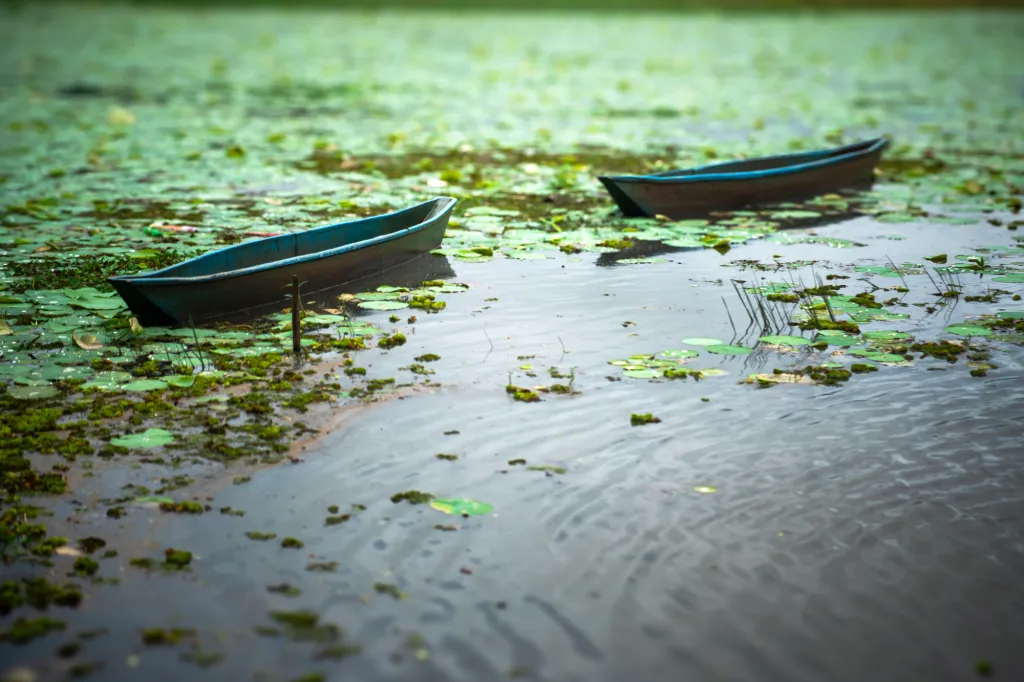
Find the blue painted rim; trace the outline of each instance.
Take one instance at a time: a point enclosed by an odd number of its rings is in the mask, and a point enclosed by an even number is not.
[[[458,200],[451,197],[437,197],[416,205],[390,213],[347,221],[319,227],[303,232],[294,233],[294,236],[335,229],[371,220],[376,220],[401,215],[431,204],[438,206],[446,203],[436,214],[416,224],[395,232],[328,250],[271,262],[236,270],[194,277],[161,277],[160,274],[179,267],[193,258],[163,269],[139,275],[129,275],[110,277],[108,281],[128,282],[136,286],[147,286],[203,283],[242,276],[296,264],[330,257],[358,250],[404,237],[424,229],[450,214]],[[290,235],[278,235],[227,247],[223,250],[234,249],[264,240],[279,239]],[[215,250],[193,257],[197,259],[219,251]]]
[[[677,184],[701,182],[754,180],[791,174],[831,166],[883,150],[890,144],[890,139],[882,137],[867,141],[855,143],[831,149],[780,155],[762,158],[799,160],[831,155],[826,158],[760,171],[747,171],[676,176],[662,174],[649,175],[598,176],[602,180],[607,180],[619,183],[646,183]],[[739,159],[737,160],[686,169],[696,171],[757,159]],[[848,153],[832,155],[849,149]],[[682,170],[674,170],[667,173],[678,173]]]

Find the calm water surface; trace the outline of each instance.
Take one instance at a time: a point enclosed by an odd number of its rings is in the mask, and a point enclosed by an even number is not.
[[[679,346],[680,337],[731,333],[720,297],[737,306],[733,292],[714,282],[728,258],[701,250],[674,255],[671,263],[597,268],[592,255],[573,262],[455,264],[457,279],[474,285],[438,316],[423,317],[408,345],[372,360],[370,371],[384,377],[426,351],[440,354],[435,377],[444,388],[373,406],[352,416],[304,456],[304,462],[259,472],[248,485],[220,487],[211,504],[246,510],[244,519],[205,514],[202,521],[132,513],[119,542],[136,555],[147,547],[186,546],[198,554],[192,575],[172,580],[125,571],[122,586],[101,589],[71,622],[108,625],[114,636],[98,639],[89,654],[108,661],[110,679],[176,679],[173,654],[135,645],[138,626],[199,626],[205,648],[230,653],[222,664],[195,673],[200,679],[246,679],[255,669],[285,680],[307,669],[324,671],[330,679],[479,680],[519,675],[542,680],[700,679],[705,680],[970,680],[976,658],[992,659],[1005,680],[1024,672],[1021,573],[1024,569],[1021,352],[1000,354],[999,370],[980,380],[937,360],[890,368],[837,387],[778,386],[765,392],[735,381],[780,364],[775,353],[694,361],[730,372],[698,382],[610,381],[612,357]],[[310,662],[314,646],[256,637],[250,631],[271,609],[312,608],[365,647],[365,655],[338,662]],[[502,390],[524,354],[535,367],[574,367],[579,394],[528,405],[510,402]],[[387,498],[408,489],[489,501],[495,515],[460,520]],[[303,538],[305,548],[295,552],[245,539],[247,529]],[[927,226],[937,240],[967,246],[977,237],[974,228]],[[835,236],[865,240],[886,232],[864,219],[835,227]],[[345,524],[324,527],[327,506],[368,506]],[[560,476],[506,464],[514,458],[568,469]],[[663,423],[631,428],[629,412],[657,413]],[[295,599],[265,592],[283,581],[303,589]],[[392,584],[407,595],[400,601],[372,590],[375,583]],[[306,572],[309,561],[338,561],[335,573]],[[771,244],[744,247],[743,258],[770,257]],[[48,653],[48,645],[18,650],[19,660]],[[923,318],[903,327],[923,330],[944,322]],[[849,251],[831,250],[837,272]],[[134,653],[142,658],[135,669],[120,664]],[[93,522],[79,513],[79,535]],[[438,523],[459,525],[454,533],[435,529]],[[458,454],[455,462],[437,460],[436,453]],[[425,643],[407,646],[414,631]]]

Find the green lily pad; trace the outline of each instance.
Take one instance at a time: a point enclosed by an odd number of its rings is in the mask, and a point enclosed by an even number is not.
[[[993,334],[992,330],[981,326],[963,323],[959,324],[950,325],[944,328],[944,331],[955,335],[968,337],[973,336],[989,336]]]
[[[906,362],[906,358],[901,355],[875,350],[859,349],[850,352],[850,354],[857,357],[861,357],[878,362],[887,363],[901,363]]]
[[[232,349],[222,348],[215,349],[213,352],[221,354],[227,354],[236,357],[255,357],[272,353],[280,353],[284,351],[280,346],[265,344],[258,344],[252,346]]]
[[[863,342],[858,336],[853,336],[843,333],[826,335],[821,331],[815,338],[816,343],[824,342],[831,346],[842,347],[851,347]]]
[[[430,507],[447,514],[472,516],[490,514],[493,510],[493,506],[487,503],[465,498],[451,498],[449,499],[435,499],[430,502]]]
[[[393,291],[378,291],[374,292],[363,292],[354,294],[355,298],[361,301],[373,301],[396,300],[400,295],[400,293]]]
[[[44,386],[18,386],[10,387],[6,393],[11,397],[20,400],[30,400],[43,399],[53,397],[58,394],[58,390],[54,387],[50,385]]]
[[[93,371],[90,367],[78,366],[65,366],[53,365],[44,368],[40,373],[41,378],[49,380],[71,380],[86,379],[93,375]]]
[[[25,386],[47,386],[52,385],[50,381],[34,376],[18,376],[13,379],[15,384]]]
[[[652,379],[662,377],[662,372],[656,370],[644,368],[645,369],[627,369],[623,371],[624,375],[631,378],[642,379]]]
[[[903,332],[887,330],[864,331],[862,335],[866,338],[874,340],[908,340],[912,338],[910,334]]]
[[[134,499],[132,503],[144,506],[157,506],[161,504],[173,504],[176,502],[173,498],[165,496],[141,496]],[[123,446],[127,448],[131,446]]]
[[[775,220],[786,219],[803,219],[816,218],[822,216],[819,212],[803,210],[787,210],[785,211],[779,211],[772,213],[770,217]]]
[[[808,345],[810,342],[806,339],[801,337],[788,335],[769,335],[759,337],[759,340],[765,343],[777,345],[799,346]]]
[[[739,346],[722,344],[720,345],[707,346],[706,350],[711,353],[725,355],[742,355],[752,353],[751,349]]]
[[[14,365],[0,365],[0,377],[10,377],[27,376],[38,368],[32,365],[12,364]]]
[[[1005,319],[1024,319],[1024,311],[1005,311],[997,313],[997,317]]]
[[[84,298],[86,299],[75,300],[71,301],[71,305],[87,309],[93,311],[114,311],[126,308],[126,306],[120,298],[115,299],[99,298]]]
[[[408,308],[409,304],[401,301],[387,300],[372,300],[358,303],[358,307],[366,309],[381,311],[388,311]]]
[[[708,346],[719,346],[724,345],[724,342],[718,339],[699,337],[695,337],[693,338],[687,338],[682,340],[682,343],[687,345]]]
[[[696,357],[700,354],[696,351],[681,349],[675,350],[667,350],[661,351],[657,354],[658,358],[680,360]]]
[[[536,260],[547,259],[550,257],[544,253],[528,251],[513,251],[511,252],[503,252],[507,258],[519,260]]]
[[[173,442],[175,438],[174,434],[169,431],[158,428],[151,428],[141,433],[132,434],[112,439],[110,444],[121,447],[140,449],[147,449],[162,446]]]
[[[131,380],[132,376],[130,373],[121,371],[108,371],[97,373],[91,380],[81,385],[82,389],[91,389],[95,388],[105,390],[116,390]]]
[[[168,384],[162,380],[156,379],[143,379],[124,384],[120,389],[133,392],[146,392],[156,390],[162,390],[168,388]]]
[[[168,385],[178,388],[188,388],[194,385],[195,379],[193,375],[167,375],[160,379]]]
[[[1009,274],[998,276],[992,278],[993,282],[1008,283],[1024,283],[1024,273],[1012,273]]]

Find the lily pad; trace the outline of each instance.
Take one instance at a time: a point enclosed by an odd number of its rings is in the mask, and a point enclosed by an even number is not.
[[[369,301],[359,302],[358,307],[366,309],[381,311],[387,311],[408,308],[409,304],[401,301],[387,300],[373,300]]]
[[[72,332],[72,338],[77,346],[85,350],[96,350],[102,348],[104,344],[99,338],[99,337],[93,334],[82,334],[80,335],[76,332]]]
[[[772,213],[770,217],[775,220],[786,219],[802,219],[817,218],[821,216],[820,212],[803,210],[787,210],[785,211],[779,211]]]
[[[963,323],[961,324],[956,324],[945,327],[944,331],[955,335],[968,337],[973,336],[989,336],[993,334],[992,330],[981,326]]]
[[[720,345],[707,346],[706,350],[711,353],[725,355],[742,355],[752,353],[751,349],[739,346],[722,344]]]
[[[474,500],[467,498],[450,498],[448,499],[435,499],[430,502],[430,506],[434,509],[447,514],[470,516],[490,514],[493,510],[493,506],[487,503]]]
[[[140,449],[147,449],[162,446],[173,442],[175,438],[174,434],[164,429],[156,428],[151,428],[141,433],[132,434],[112,439],[110,444],[121,447]]]
[[[652,379],[662,377],[662,372],[657,370],[643,368],[645,369],[627,369],[623,371],[624,375],[631,378],[642,379]]]
[[[40,377],[47,380],[70,380],[85,379],[93,375],[93,371],[90,367],[76,366],[67,366],[51,365],[43,369],[40,373]]]
[[[878,362],[885,363],[902,363],[907,362],[904,356],[877,350],[861,349],[851,351],[850,355],[861,357]]]
[[[95,388],[105,390],[115,390],[120,388],[132,379],[131,373],[120,371],[108,371],[98,373],[89,381],[80,386],[84,389],[91,389]]]
[[[57,395],[58,391],[55,387],[48,385],[43,386],[15,386],[8,389],[7,393],[10,397],[21,400],[32,400],[49,398]]]
[[[158,506],[161,504],[173,504],[176,502],[173,498],[165,496],[141,496],[134,499],[132,503],[144,506]]]
[[[162,390],[168,388],[168,384],[162,380],[156,379],[143,379],[124,384],[121,388],[126,391],[137,392],[146,392],[156,390]]]
[[[862,339],[856,336],[852,336],[844,333],[826,335],[820,332],[815,339],[816,344],[823,342],[832,346],[841,347],[849,347],[862,343]]]
[[[995,282],[1006,283],[1024,283],[1024,272],[996,276],[991,279]]]
[[[908,340],[912,338],[910,334],[903,332],[888,330],[877,330],[871,331],[863,332],[863,337],[874,340]]]
[[[189,388],[194,384],[195,380],[194,376],[190,375],[169,375],[161,378],[168,386],[172,386],[178,388]]]
[[[810,342],[806,339],[801,337],[788,335],[770,335],[759,337],[759,340],[765,343],[777,345],[799,346],[808,345]]]
[[[687,359],[696,357],[700,354],[696,351],[681,349],[677,349],[675,350],[667,350],[661,351],[656,355],[660,358],[678,360]]]
[[[393,300],[399,297],[400,293],[393,291],[378,291],[374,292],[363,292],[354,294],[355,298],[361,301],[376,301]]]
[[[708,346],[718,346],[725,345],[725,342],[718,339],[699,337],[694,337],[692,338],[687,338],[682,340],[682,343],[687,345]]]

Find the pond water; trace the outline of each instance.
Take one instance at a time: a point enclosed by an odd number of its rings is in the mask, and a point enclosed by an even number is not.
[[[1018,679],[1024,676],[1024,468],[1019,441],[1024,430],[1024,246],[1019,236],[1024,84],[1014,61],[1024,26],[1020,14],[856,14],[827,16],[562,16],[64,9],[9,9],[0,19],[3,211],[0,227],[4,465],[3,579],[78,583],[84,596],[77,608],[0,602],[0,670],[12,679],[407,680],[638,680],[809,681]],[[440,193],[461,198],[442,250],[378,280],[307,298],[306,360],[292,363],[286,323],[259,329],[138,330],[104,287],[102,275],[161,265],[231,242],[391,210]],[[681,223],[618,218],[593,176],[836,144],[886,132],[895,138],[873,191]],[[26,502],[51,511],[47,533],[69,539],[52,557],[14,523]],[[63,494],[25,496],[22,462],[67,476]],[[394,496],[406,492],[486,503],[465,517]],[[80,561],[82,538],[103,538],[95,575]],[[185,571],[159,566],[169,547],[193,553]],[[208,505],[201,515],[159,509],[183,500]],[[446,305],[436,313],[406,306],[413,294]],[[41,615],[55,619],[32,637],[13,636]],[[365,349],[330,344],[347,337],[368,338]]]

